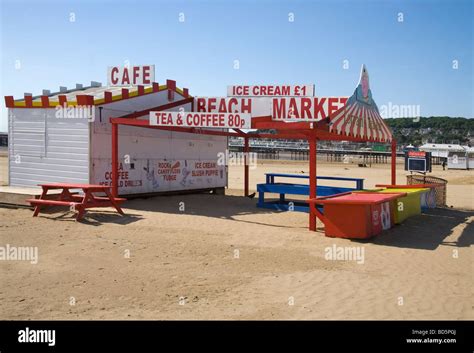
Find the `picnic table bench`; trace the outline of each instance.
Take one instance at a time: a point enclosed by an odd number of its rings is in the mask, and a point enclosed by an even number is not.
[[[26,201],[35,207],[33,217],[37,216],[42,208],[48,206],[65,206],[77,212],[76,221],[81,220],[84,215],[87,208],[102,207],[113,207],[122,215],[124,214],[119,204],[127,199],[113,197],[110,186],[87,184],[59,183],[51,183],[47,184],[39,184],[42,188],[42,195],[37,199],[29,199]],[[56,189],[62,189],[62,192],[58,195],[57,199],[46,198],[49,190],[54,190]],[[81,189],[84,195],[80,195],[70,192],[76,189]],[[107,196],[96,196],[95,193],[101,193]]]
[[[290,201],[286,200],[286,194],[309,196],[310,192],[309,185],[305,184],[299,184],[284,182],[275,182],[275,178],[282,178],[309,179],[308,175],[276,173],[266,173],[266,183],[257,185],[258,198],[257,207],[281,210],[290,210],[290,202],[292,202],[292,209],[296,211],[309,212],[309,206],[307,202],[303,200],[299,201]],[[346,182],[355,182],[355,187],[345,187],[337,186],[317,185],[316,196],[328,196],[363,189],[363,183],[364,179],[358,178],[335,177],[323,176],[318,176],[316,180],[332,180]],[[280,195],[279,199],[275,201],[265,201],[265,193],[275,193]]]

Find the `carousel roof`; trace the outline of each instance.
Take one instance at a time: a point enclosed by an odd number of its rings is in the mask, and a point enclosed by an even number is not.
[[[353,95],[347,100],[346,104],[332,115],[329,119],[329,131],[336,134],[376,142],[390,142],[392,139],[392,132],[380,115],[377,105],[373,99],[369,84],[369,76],[365,65],[362,65],[360,79]]]

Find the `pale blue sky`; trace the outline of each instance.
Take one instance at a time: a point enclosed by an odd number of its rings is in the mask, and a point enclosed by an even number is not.
[[[156,80],[175,79],[179,87],[189,87],[191,95],[210,96],[225,96],[228,84],[315,83],[318,96],[350,96],[358,80],[360,65],[366,63],[370,75],[373,97],[379,106],[386,104],[419,105],[421,116],[441,115],[473,117],[473,1],[466,0],[442,1],[393,0],[381,1],[254,1],[246,0],[222,1],[178,0],[156,1],[1,1],[1,78],[0,94],[22,97],[24,92],[40,94],[42,89],[57,90],[60,85],[71,87],[76,83],[88,84],[92,80],[106,82],[107,66],[122,65],[126,59],[132,64],[156,64]],[[0,131],[7,131],[6,109],[2,97]],[[240,60],[240,69],[233,69],[234,60]],[[343,60],[348,60],[350,69],[343,69]],[[70,21],[70,12],[75,13],[75,22]],[[294,13],[294,22],[289,22],[289,13]],[[458,69],[453,69],[453,60],[458,60]],[[180,13],[184,14],[184,22],[179,21]],[[403,22],[399,22],[399,13],[403,13]],[[18,59],[21,69],[14,68]]]

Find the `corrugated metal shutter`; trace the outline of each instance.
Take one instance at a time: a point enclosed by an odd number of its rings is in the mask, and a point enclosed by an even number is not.
[[[55,114],[55,109],[19,109],[11,109],[10,124],[10,186],[36,186],[41,183],[59,182],[76,183],[89,183],[89,122],[85,119],[57,118]]]
[[[31,114],[23,114],[16,116],[12,116],[10,135],[12,140],[11,143],[13,156],[25,156],[44,157],[46,153],[46,113],[37,110],[35,111],[31,110]]]

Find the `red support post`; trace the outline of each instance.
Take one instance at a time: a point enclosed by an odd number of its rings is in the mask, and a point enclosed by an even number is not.
[[[249,155],[248,157],[249,151],[249,138],[245,136],[244,141],[244,192],[245,196],[249,196],[249,164],[248,166],[249,160]]]
[[[112,194],[114,197],[118,197],[118,124],[112,122],[112,133],[111,131],[112,139]]]
[[[391,183],[392,185],[396,185],[396,146],[397,148],[396,140],[394,139],[392,139],[391,146]]]
[[[317,179],[316,162],[317,145],[316,140],[313,135],[309,139],[309,145],[310,163],[309,168],[310,190],[310,196],[309,194],[310,199],[316,198]],[[309,230],[316,231],[316,206],[314,203],[310,203],[309,224]]]

